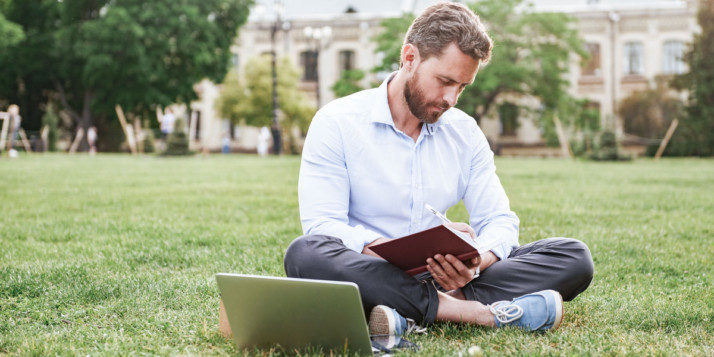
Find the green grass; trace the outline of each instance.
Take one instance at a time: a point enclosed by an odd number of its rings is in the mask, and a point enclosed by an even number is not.
[[[218,295],[214,273],[229,272],[284,276],[281,257],[288,244],[301,233],[296,192],[299,157],[222,156],[179,158],[133,157],[121,155],[80,156],[34,155],[16,160],[0,159],[0,355],[231,355],[244,353],[217,333]],[[546,335],[443,324],[432,326],[426,335],[411,338],[423,348],[419,355],[458,355],[476,344],[488,355],[714,355],[714,292],[712,288],[714,245],[714,161],[695,159],[601,163],[531,159],[497,159],[498,173],[521,220],[521,243],[552,236],[578,237],[590,246],[597,270],[591,288],[566,306],[566,317],[560,330]],[[448,211],[453,220],[467,219],[462,205]],[[254,354],[272,355],[277,351],[250,351]]]

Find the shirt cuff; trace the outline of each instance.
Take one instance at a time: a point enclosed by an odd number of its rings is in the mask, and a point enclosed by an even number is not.
[[[359,225],[354,228],[350,238],[340,237],[343,243],[347,248],[357,252],[361,254],[365,246],[371,243],[382,236],[380,234],[366,229],[363,226]]]
[[[491,249],[491,252],[499,258],[499,260],[503,260],[507,258],[510,254],[512,250],[512,246],[506,244],[502,244],[500,245],[495,247]]]

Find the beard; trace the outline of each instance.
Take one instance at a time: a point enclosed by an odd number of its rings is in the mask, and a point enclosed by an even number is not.
[[[439,103],[434,102],[430,103],[426,101],[424,91],[418,86],[418,72],[415,72],[414,76],[407,81],[404,90],[404,97],[410,111],[421,123],[432,124],[438,121],[441,115],[450,108],[447,102],[443,101]],[[436,106],[444,109],[436,111],[430,109],[431,106]]]

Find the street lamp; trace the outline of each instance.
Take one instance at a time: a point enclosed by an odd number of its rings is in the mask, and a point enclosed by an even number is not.
[[[616,132],[617,126],[617,89],[618,85],[617,80],[617,69],[616,62],[617,58],[616,54],[617,46],[616,42],[617,38],[617,26],[620,19],[620,15],[613,11],[609,11],[608,18],[610,22],[611,62],[611,90],[612,96],[611,101],[613,122],[606,125],[613,124],[612,130]]]
[[[304,34],[307,39],[313,41],[315,50],[315,60],[316,70],[315,74],[316,84],[316,93],[317,109],[319,109],[321,105],[319,69],[319,55],[321,50],[328,45],[332,35],[332,29],[330,26],[326,26],[315,28],[309,26],[304,28]]]
[[[281,151],[282,143],[281,133],[279,121],[279,108],[277,88],[277,72],[276,63],[277,59],[276,50],[276,38],[277,32],[285,27],[280,17],[283,15],[285,8],[281,0],[275,0],[272,7],[275,17],[270,26],[271,56],[271,80],[272,86],[271,90],[272,98],[272,119],[271,132],[273,139],[273,155],[279,155]],[[263,14],[265,10],[261,3],[256,6],[256,11],[259,16]]]

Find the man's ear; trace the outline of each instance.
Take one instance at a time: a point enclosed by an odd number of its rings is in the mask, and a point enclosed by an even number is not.
[[[417,48],[412,44],[406,44],[402,46],[401,57],[401,61],[402,65],[405,69],[410,70],[419,63],[419,53]]]

